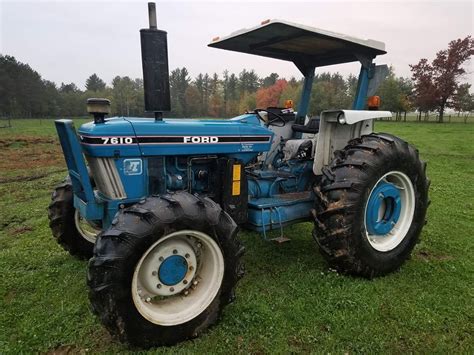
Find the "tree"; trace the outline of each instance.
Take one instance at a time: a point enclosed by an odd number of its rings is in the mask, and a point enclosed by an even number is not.
[[[249,71],[245,70],[244,68],[240,74],[239,72],[239,85],[240,93],[241,97],[245,93],[252,93],[256,92],[260,85],[259,82],[259,78],[258,76],[253,69]]]
[[[297,109],[302,90],[302,81],[298,81],[293,77],[288,81],[288,85],[284,88],[280,96],[280,99],[279,106],[284,108],[286,100],[293,100],[293,103],[295,110]]]
[[[0,115],[4,115],[10,117],[40,117],[48,114],[45,100],[50,101],[56,100],[58,94],[56,89],[51,90],[49,83],[41,78],[40,74],[33,70],[29,65],[19,62],[12,56],[0,56]]]
[[[210,95],[209,108],[209,112],[208,112],[211,117],[219,117],[223,109],[223,104],[221,96],[221,89],[220,91],[221,82],[218,77],[217,73],[214,73],[210,82]]]
[[[201,99],[200,94],[195,85],[189,85],[186,90],[185,95],[186,106],[188,113],[189,117],[193,116],[198,115],[201,109]]]
[[[126,76],[124,77],[116,76],[112,81],[112,94],[113,98],[112,102],[115,112],[121,116],[130,116],[137,101],[137,83],[133,81],[130,77]]]
[[[474,95],[470,94],[470,90],[471,84],[466,83],[459,85],[453,99],[453,108],[457,111],[459,116],[461,112],[469,112],[473,109],[473,105]]]
[[[412,78],[415,83],[414,87],[415,99],[415,105],[424,110],[435,109],[439,112],[439,122],[443,122],[445,108],[453,105],[450,101],[458,88],[460,78],[467,72],[462,66],[474,53],[474,40],[469,36],[465,37],[467,38],[454,40],[449,43],[448,49],[439,51],[436,55],[435,59],[430,63],[424,58],[414,65],[410,65],[412,73]]]
[[[323,110],[333,109],[350,108],[352,99],[350,89],[350,82],[345,80],[339,73],[332,74],[324,72],[315,76],[313,87],[312,95],[310,99],[310,113],[315,115],[320,114]]]
[[[225,85],[225,114],[226,116],[233,115],[237,115],[239,112],[239,93],[238,89],[239,83],[238,78],[233,72],[228,78],[227,82],[223,85]]]
[[[245,92],[242,96],[239,102],[238,111],[239,114],[246,112],[254,110],[256,107],[256,95],[255,93],[251,93]]]
[[[172,114],[177,117],[185,117],[188,113],[186,107],[186,103],[185,96],[186,90],[190,83],[191,79],[188,74],[188,70],[184,67],[182,68],[178,68],[172,71],[170,75],[170,84],[171,102],[171,106]]]
[[[262,78],[261,84],[264,88],[269,87],[275,84],[279,78],[279,75],[276,73],[271,73],[271,74],[263,79]]]
[[[288,84],[286,80],[278,80],[272,85],[268,87],[262,87],[257,90],[256,95],[256,106],[260,108],[275,107],[279,104],[282,93]]]
[[[94,73],[86,80],[86,88],[87,90],[95,92],[104,90],[106,86],[106,83]]]
[[[406,112],[411,109],[411,104],[409,97],[413,89],[413,86],[411,80],[400,77],[396,78],[393,68],[390,68],[388,76],[382,83],[378,89],[377,94],[381,99],[381,109],[390,111],[396,113],[396,119],[401,120],[401,112]]]

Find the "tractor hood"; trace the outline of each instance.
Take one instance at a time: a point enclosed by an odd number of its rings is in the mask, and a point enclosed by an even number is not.
[[[132,118],[116,117],[109,119],[104,123],[89,122],[81,126],[79,130],[79,136],[84,152],[90,156],[114,157],[121,156],[191,155],[210,154],[254,154],[269,150],[272,141],[273,133],[263,126],[255,114],[247,114],[230,119],[199,120],[195,119],[165,119],[161,121],[156,121],[152,118]]]

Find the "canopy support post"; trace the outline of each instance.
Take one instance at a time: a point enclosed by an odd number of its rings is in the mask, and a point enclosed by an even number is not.
[[[361,66],[356,93],[352,107],[352,109],[357,110],[362,110],[365,108],[370,79],[373,75],[375,64],[372,63],[372,59],[360,57],[359,60],[362,64]]]
[[[300,101],[298,105],[297,116],[295,122],[297,124],[304,124],[307,113],[309,108],[309,104],[312,87],[313,82],[315,74],[315,67],[307,67],[306,70],[305,76],[302,93]]]

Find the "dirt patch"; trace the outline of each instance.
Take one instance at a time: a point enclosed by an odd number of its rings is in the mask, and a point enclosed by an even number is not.
[[[34,230],[33,229],[33,228],[29,226],[20,226],[15,228],[14,228],[8,231],[8,234],[11,236],[17,236],[26,232]]]
[[[47,173],[37,173],[32,175],[20,176],[8,177],[4,178],[0,178],[0,184],[4,183],[17,182],[32,181],[40,179],[56,173],[64,171],[64,169],[59,169],[61,170],[57,170],[51,171]]]
[[[4,230],[14,223],[17,224],[21,224],[26,221],[26,219],[22,217],[16,216],[11,218],[10,219],[10,220],[5,221],[1,224],[0,225],[0,230]]]
[[[46,354],[51,355],[59,355],[80,354],[85,354],[90,352],[92,350],[88,349],[83,349],[78,347],[74,345],[61,345],[53,349],[48,351]]]
[[[438,254],[434,254],[426,250],[420,250],[415,256],[417,259],[429,262],[430,261],[444,261],[453,260],[453,257],[448,255]]]
[[[14,138],[0,138],[0,148],[8,147],[13,146],[20,146],[32,144],[47,144],[56,143],[56,139],[48,137],[25,136],[17,136]]]
[[[32,136],[18,136],[14,138],[4,138],[0,139],[0,171],[42,169],[53,166],[65,166],[64,158],[61,151],[59,141],[53,138]]]

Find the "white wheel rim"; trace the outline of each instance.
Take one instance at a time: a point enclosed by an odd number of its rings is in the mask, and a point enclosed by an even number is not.
[[[208,235],[198,231],[184,230],[169,234],[156,242],[146,251],[137,264],[133,275],[131,288],[133,301],[140,314],[149,321],[155,324],[166,326],[171,326],[185,323],[199,316],[211,303],[215,298],[221,286],[224,275],[224,259],[221,250],[216,242]],[[161,269],[172,258],[184,258],[186,262],[186,271],[183,278],[174,284],[165,284],[161,278]]]
[[[371,190],[366,203],[364,218],[365,234],[368,241],[373,248],[381,252],[388,252],[396,248],[405,238],[409,230],[413,220],[415,208],[415,194],[412,182],[407,175],[399,171],[391,171],[382,176],[377,182]],[[387,234],[369,234],[367,226],[367,217],[369,200],[376,187],[382,182],[386,182],[392,184],[398,189],[400,196],[400,215],[397,222]],[[378,213],[379,217],[385,213],[382,209]],[[387,207],[382,202],[381,209]]]
[[[74,219],[76,228],[81,236],[89,242],[94,244],[96,240],[98,235],[101,231],[102,230],[97,228],[92,225],[80,215],[80,213],[77,209],[75,212]]]

